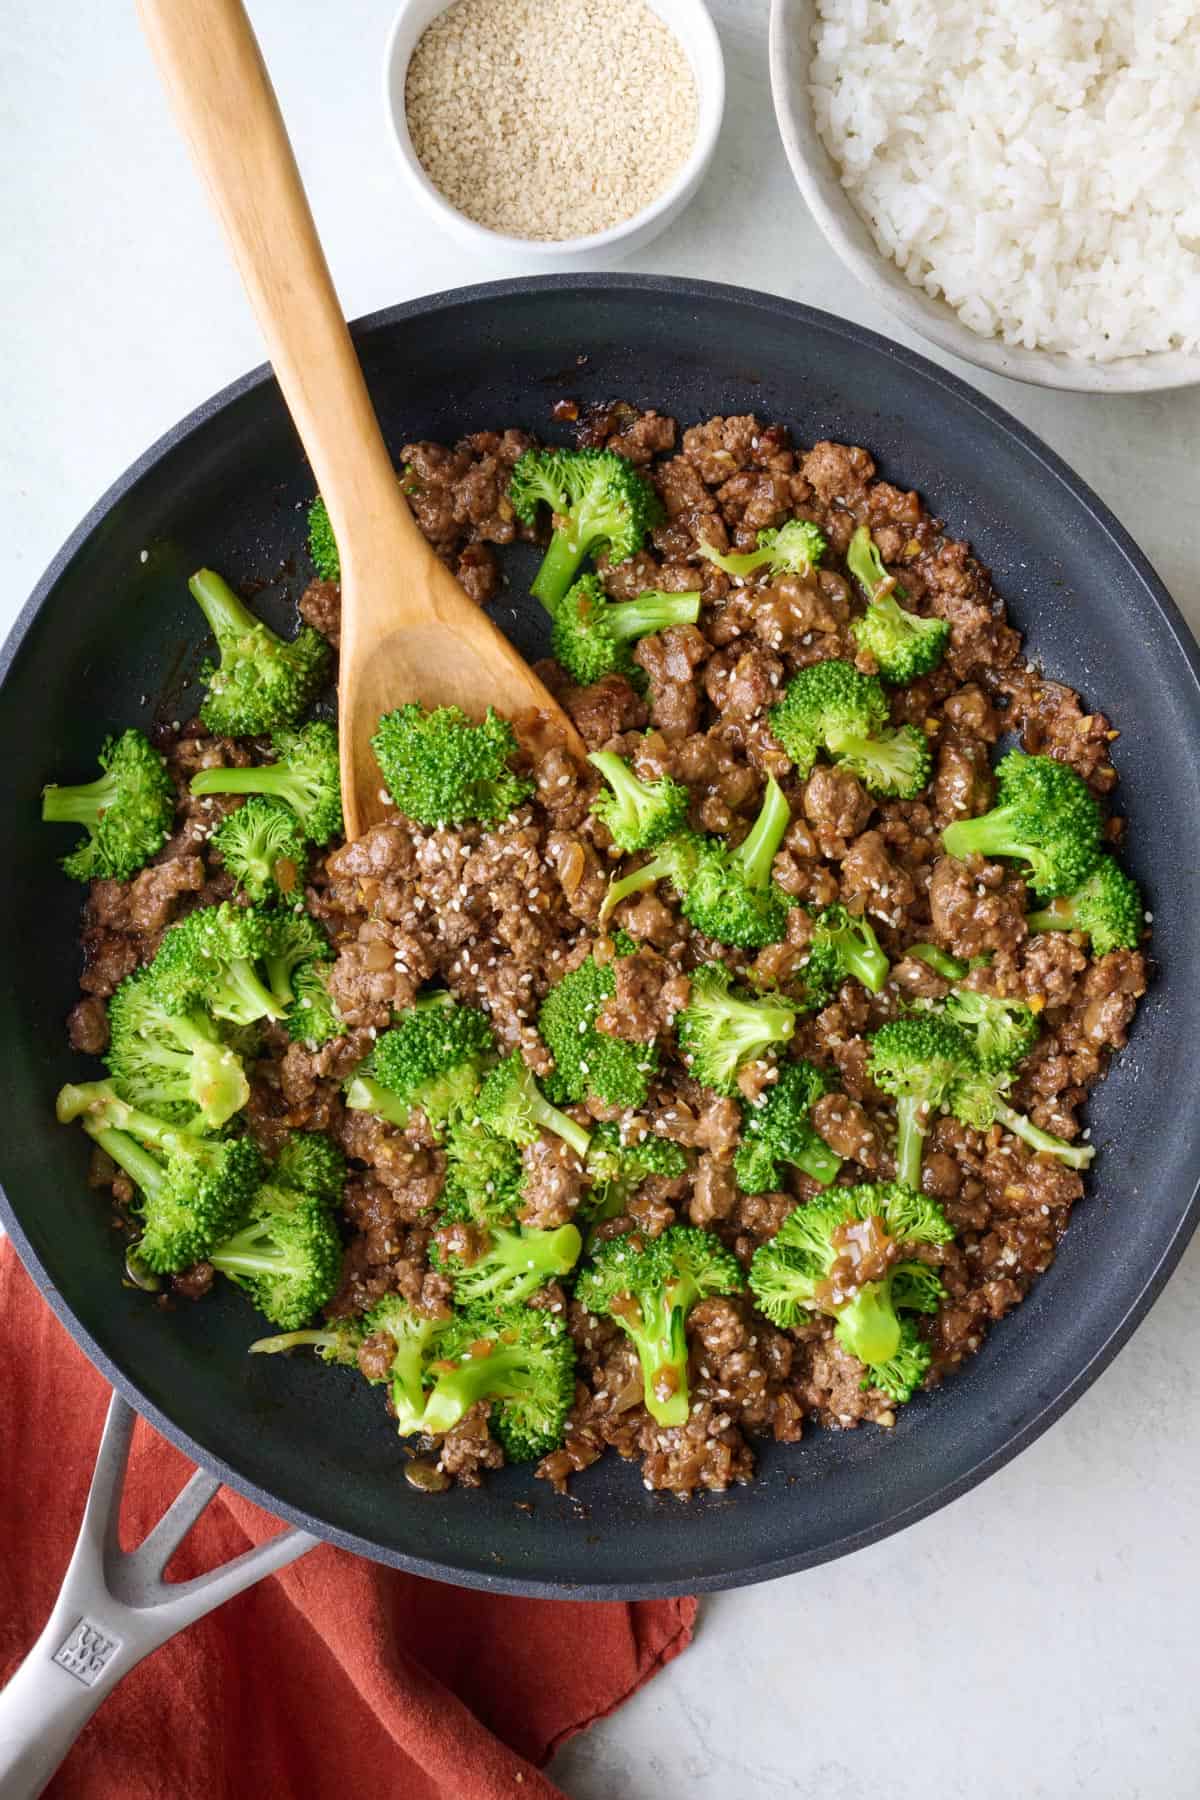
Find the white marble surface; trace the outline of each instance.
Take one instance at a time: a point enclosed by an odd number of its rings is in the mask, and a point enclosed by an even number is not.
[[[695,1646],[632,1704],[562,1752],[553,1771],[574,1800],[772,1800],[777,1796],[981,1800],[1181,1800],[1200,1791],[1194,1609],[1200,1598],[1200,1430],[1190,1358],[1200,1354],[1199,1244],[1131,1345],[1065,1421],[993,1481],[907,1534],[818,1572],[706,1601]],[[5,299],[0,510],[9,563],[0,606],[4,626],[66,533],[126,463],[189,408],[261,357],[255,329],[157,89],[128,4],[64,8],[38,0],[7,0],[0,114]],[[251,8],[290,123],[345,306],[351,316],[421,293],[519,270],[471,265],[414,212],[389,157],[378,87],[390,0],[255,0]],[[731,76],[728,118],[711,179],[692,209],[630,267],[740,281],[803,299],[899,335],[832,260],[794,193],[772,127],[766,89],[766,0],[715,0]],[[961,370],[1048,440],[1108,500],[1148,552],[1197,626],[1194,484],[1200,393],[1118,400],[1040,393]]]

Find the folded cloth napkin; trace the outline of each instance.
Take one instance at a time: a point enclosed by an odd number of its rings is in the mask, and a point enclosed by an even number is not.
[[[324,1545],[195,1624],[138,1666],[99,1709],[46,1793],[58,1800],[298,1800],[554,1800],[561,1792],[537,1770],[563,1741],[618,1706],[691,1641],[696,1600],[600,1604],[517,1599],[430,1583]],[[0,1398],[0,1686],[44,1625],[74,1544],[109,1396],[107,1386],[45,1306],[7,1241],[0,1241],[0,1325],[4,1372]],[[171,1564],[172,1579],[196,1575],[274,1534],[279,1521],[223,1488]],[[122,1541],[138,1543],[191,1473],[187,1458],[138,1421],[122,1516]]]

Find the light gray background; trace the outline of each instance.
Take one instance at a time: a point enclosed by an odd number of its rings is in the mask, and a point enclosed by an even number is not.
[[[1182,1800],[1200,1792],[1200,1729],[1196,1700],[1200,1453],[1193,1361],[1200,1358],[1200,1245],[1195,1245],[1135,1341],[1062,1424],[986,1486],[898,1538],[814,1573],[705,1601],[695,1645],[630,1705],[566,1748],[551,1771],[575,1800],[775,1800],[780,1797],[994,1800]],[[262,358],[257,332],[161,98],[127,0],[85,5],[7,0],[0,96],[0,219],[5,247],[0,505],[6,557],[0,624],[5,627],[60,542],[122,467],[197,402]],[[476,263],[431,228],[404,191],[385,133],[379,79],[390,0],[252,0],[251,9],[284,106],[345,307],[350,317],[422,293],[520,271]],[[805,300],[915,343],[867,300],[828,252],[794,191],[774,133],[766,82],[766,0],[715,0],[730,75],[727,121],[709,182],[688,213],[629,267],[740,282]],[[1147,551],[1195,626],[1199,393],[1116,400],[1044,393],[956,367],[1048,440],[1107,500]],[[1195,1104],[1192,1062],[1180,1070],[1180,1104]],[[1120,669],[1099,699],[1120,716]]]

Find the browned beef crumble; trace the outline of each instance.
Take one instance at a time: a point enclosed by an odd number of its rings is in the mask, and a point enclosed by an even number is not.
[[[701,622],[645,639],[635,649],[645,693],[621,675],[575,688],[553,661],[539,666],[590,747],[620,751],[646,779],[669,773],[689,788],[693,826],[740,838],[756,813],[768,773],[782,781],[793,819],[773,873],[806,906],[841,901],[870,918],[894,968],[877,998],[850,981],[818,1016],[800,1021],[791,1050],[834,1073],[840,1088],[817,1103],[814,1123],[857,1182],[891,1175],[894,1111],[868,1077],[866,1035],[913,998],[940,999],[948,984],[905,948],[929,939],[959,958],[991,958],[969,981],[1031,1002],[1044,1027],[1012,1095],[1040,1126],[1069,1139],[1080,1133],[1078,1110],[1124,1041],[1147,975],[1140,952],[1095,957],[1067,934],[1028,935],[1024,883],[1010,867],[943,856],[941,829],[992,804],[990,753],[1002,731],[1073,766],[1100,797],[1114,788],[1109,721],[1026,663],[985,568],[912,494],[879,479],[866,449],[826,442],[797,450],[784,429],[741,415],[690,427],[617,403],[557,415],[579,419],[579,442],[613,449],[647,471],[663,503],[663,519],[638,557],[601,572],[610,597],[702,589]],[[450,1284],[429,1263],[433,1240],[468,1257],[478,1247],[436,1229],[444,1160],[418,1114],[404,1132],[341,1105],[341,1085],[380,1028],[433,977],[489,1014],[503,1048],[519,1048],[538,1074],[553,1067],[535,1023],[546,990],[589,951],[612,955],[594,923],[616,853],[588,806],[597,778],[553,748],[536,762],[537,795],[497,828],[426,829],[394,814],[357,841],[314,856],[306,899],[334,945],[333,992],[348,1034],[315,1052],[268,1031],[247,1120],[268,1149],[297,1126],[330,1131],[348,1155],[346,1266],[329,1317],[356,1313],[393,1291],[433,1318],[449,1312]],[[692,1411],[685,1426],[664,1430],[645,1411],[637,1356],[613,1322],[589,1316],[554,1283],[531,1302],[564,1312],[578,1353],[578,1393],[564,1443],[537,1470],[557,1488],[609,1448],[641,1462],[645,1485],[685,1495],[751,1479],[753,1436],[797,1441],[806,1418],[834,1427],[894,1423],[894,1408],[836,1342],[829,1319],[781,1333],[754,1312],[749,1297],[704,1300],[689,1318]],[[673,1055],[673,1025],[696,965],[716,954],[753,979],[786,989],[805,953],[811,922],[802,907],[791,912],[785,939],[750,958],[693,933],[664,887],[626,903],[616,918],[640,948],[617,965],[617,991],[598,1023],[618,1038],[660,1043],[663,1068],[643,1113],[652,1129],[688,1148],[688,1174],[648,1180],[602,1234],[657,1234],[677,1220],[713,1230],[744,1263],[816,1187],[796,1170],[779,1193],[742,1195],[732,1175],[741,1109],[694,1083]],[[935,752],[933,781],[921,800],[879,802],[847,771],[820,765],[802,782],[770,732],[764,714],[795,670],[835,655],[875,672],[847,629],[860,607],[841,560],[858,523],[868,523],[886,564],[902,572],[909,605],[951,624],[943,665],[893,695],[893,718],[923,727]],[[942,1117],[930,1132],[922,1179],[956,1229],[953,1244],[921,1253],[939,1265],[948,1296],[930,1326],[933,1385],[967,1356],[1049,1265],[1083,1186],[1080,1177],[995,1128],[984,1134]],[[180,800],[177,830],[152,865],[128,883],[94,882],[84,911],[82,997],[67,1022],[72,1047],[96,1055],[108,1042],[103,997],[152,953],[171,921],[230,892],[207,836],[236,800],[192,799],[186,781],[198,767],[250,763],[260,746],[212,738],[195,721],[164,737]],[[501,580],[494,547],[529,538],[505,497],[509,472],[531,438],[509,429],[403,448],[404,487],[424,534],[478,602],[492,598]],[[740,588],[698,551],[701,543],[740,550],[797,512],[821,525],[830,543],[825,569]],[[547,1227],[570,1219],[585,1189],[579,1162],[556,1137],[527,1149],[524,1221]],[[433,1451],[428,1484],[473,1483],[503,1460],[479,1405]],[[300,599],[301,615],[337,644],[338,587],[314,580]],[[90,1178],[127,1205],[132,1187],[103,1157]],[[358,1353],[365,1374],[385,1374],[390,1342],[375,1336]],[[178,1296],[206,1293],[213,1271],[204,1263],[172,1283]],[[616,1116],[596,1103],[578,1116]]]

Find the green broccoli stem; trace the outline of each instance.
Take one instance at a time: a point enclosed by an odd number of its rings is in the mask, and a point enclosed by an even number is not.
[[[811,1143],[807,1144],[791,1159],[795,1166],[822,1186],[827,1186],[834,1181],[842,1165],[842,1159],[813,1130]]]
[[[118,779],[110,770],[90,783],[73,786],[49,786],[43,790],[42,818],[44,822],[62,822],[94,827],[118,796]]]
[[[278,1274],[287,1267],[288,1257],[277,1247],[252,1248],[263,1240],[262,1227],[253,1224],[246,1230],[227,1240],[211,1252],[209,1258],[220,1270],[228,1275]]]
[[[98,1145],[135,1183],[147,1196],[154,1196],[163,1188],[164,1172],[162,1165],[128,1134],[111,1126],[93,1125],[84,1117],[84,1128]]]
[[[168,1155],[180,1148],[195,1148],[197,1141],[194,1136],[122,1100],[105,1084],[66,1085],[59,1092],[56,1103],[56,1116],[61,1124],[79,1119],[94,1138],[100,1129],[109,1129],[160,1149]]]
[[[432,1435],[440,1435],[451,1429],[479,1399],[518,1399],[527,1391],[527,1384],[520,1379],[524,1371],[524,1358],[518,1347],[516,1351],[501,1347],[484,1356],[475,1356],[440,1374],[426,1401],[419,1428]]]
[[[284,791],[289,772],[279,763],[261,766],[241,768],[218,767],[199,770],[191,779],[190,790],[194,795],[228,794],[243,793],[264,794],[274,798],[285,798]]]
[[[1074,1145],[1038,1127],[1023,1115],[1003,1104],[996,1107],[995,1116],[1010,1132],[1035,1150],[1050,1154],[1065,1165],[1076,1170],[1087,1169],[1096,1154],[1092,1145]]]
[[[893,593],[901,598],[907,597],[905,591],[888,574],[867,525],[860,525],[852,535],[846,555],[847,568],[872,600],[889,598]]]
[[[702,594],[698,591],[671,593],[651,589],[628,602],[607,603],[604,616],[606,626],[616,643],[623,643],[644,637],[678,624],[695,624],[699,615]]]
[[[852,930],[837,934],[838,954],[847,971],[872,993],[881,992],[890,970],[890,964],[885,954],[877,943],[873,946],[862,943]]]
[[[1046,907],[1034,910],[1026,915],[1026,926],[1031,933],[1057,930],[1070,931],[1082,929],[1078,921],[1074,895],[1064,895],[1056,898]]]
[[[730,859],[742,866],[748,888],[763,890],[769,885],[773,861],[791,822],[790,808],[786,798],[774,777],[769,775],[762,807],[752,829]]]
[[[866,1365],[887,1363],[899,1350],[901,1339],[900,1321],[891,1300],[889,1281],[864,1283],[849,1303],[837,1309],[836,1335],[842,1346]]]
[[[531,1115],[538,1125],[562,1138],[581,1158],[585,1156],[590,1142],[590,1132],[553,1105],[535,1087],[535,1095],[531,1098],[530,1109]]]
[[[614,910],[624,899],[653,885],[659,880],[668,878],[672,873],[673,861],[669,856],[659,856],[618,881],[610,883],[598,916],[598,925],[603,927]]]
[[[947,853],[957,858],[965,858],[973,853],[988,857],[1002,856],[1029,859],[1024,846],[1014,838],[1013,808],[999,807],[979,817],[955,821],[942,832],[942,843]]]
[[[373,1113],[400,1129],[405,1129],[411,1116],[411,1108],[397,1095],[370,1076],[356,1074],[345,1088],[345,1103],[348,1108]]]
[[[703,541],[699,546],[700,554],[730,576],[743,578],[770,562],[773,553],[769,547],[742,553],[721,553]]]
[[[921,1188],[921,1171],[924,1140],[927,1129],[927,1104],[913,1096],[900,1096],[897,1100],[898,1133],[896,1151],[896,1179],[919,1192]]]
[[[249,1354],[273,1354],[282,1353],[298,1347],[311,1346],[318,1348],[334,1347],[340,1341],[336,1332],[306,1329],[263,1338],[252,1342],[248,1348]]]
[[[189,579],[189,590],[199,606],[220,646],[236,640],[257,628],[259,623],[225,580],[211,569],[201,569]]]
[[[531,586],[531,593],[548,610],[552,611],[572,586],[579,568],[590,547],[590,540],[583,538],[578,531],[556,528],[537,574]]]
[[[936,973],[949,981],[959,981],[968,973],[969,965],[951,955],[934,944],[922,942],[908,947],[904,954],[922,961]]]
[[[645,785],[620,755],[610,751],[596,751],[589,754],[587,760],[599,771],[617,798],[631,810],[638,810],[654,798]]]
[[[279,1020],[285,1016],[288,1004],[280,1000],[260,979],[248,959],[239,958],[228,965],[217,982],[210,1003],[215,1014],[237,1023],[252,1023],[263,1017]]]
[[[680,1283],[673,1283],[652,1306],[647,1299],[631,1304],[628,1313],[614,1306],[613,1317],[627,1330],[635,1345],[642,1368],[644,1400],[647,1410],[659,1425],[666,1427],[684,1425],[689,1417],[690,1399],[687,1378],[686,1297],[678,1292]]]
[[[188,1078],[191,1093],[197,1107],[210,1124],[222,1124],[246,1104],[249,1097],[249,1087],[241,1059],[228,1046],[214,1041],[208,1033],[196,1025],[187,1013],[173,1016],[171,1023],[172,1033],[185,1048],[175,1051],[164,1047],[157,1052],[161,1064]]]

